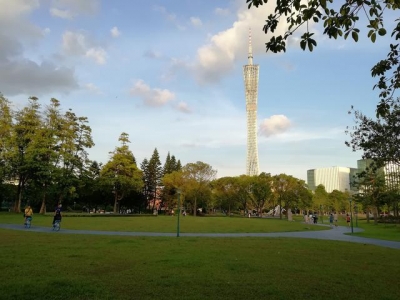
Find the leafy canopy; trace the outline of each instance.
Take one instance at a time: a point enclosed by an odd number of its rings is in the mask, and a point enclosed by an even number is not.
[[[367,36],[374,44],[378,36],[384,36],[388,33],[384,23],[385,17],[384,13],[391,10],[398,10],[400,6],[400,0],[346,0],[339,8],[336,4],[340,1],[328,0],[276,0],[275,11],[267,16],[263,30],[266,34],[270,32],[274,33],[280,23],[288,26],[284,35],[273,35],[266,44],[266,50],[275,53],[286,51],[286,41],[297,31],[301,31],[300,44],[301,49],[312,51],[317,45],[314,32],[309,31],[313,23],[323,22],[323,34],[334,39],[342,37],[346,40],[349,36],[358,43],[360,30],[358,26],[362,17],[366,19]],[[394,42],[390,44],[387,57],[372,67],[371,72],[372,77],[379,77],[379,81],[374,87],[380,90],[380,102],[377,108],[377,114],[381,115],[386,113],[392,101],[392,97],[396,89],[400,87],[399,43],[397,42],[400,38],[400,17],[395,22],[391,35]],[[253,6],[258,7],[269,2],[266,0],[246,0],[249,9]]]

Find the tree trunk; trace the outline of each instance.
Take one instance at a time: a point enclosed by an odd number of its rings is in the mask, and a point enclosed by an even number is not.
[[[378,211],[377,207],[374,207],[373,212],[374,220],[374,224],[378,224]]]
[[[113,211],[115,213],[117,213],[118,205],[118,195],[116,190],[115,192],[114,206]]]
[[[21,212],[22,193],[23,189],[23,181],[20,176],[20,178],[18,183],[17,194],[17,199],[15,201],[14,208],[14,212],[19,213]]]
[[[197,198],[195,195],[194,202],[194,216],[198,215],[197,214]]]
[[[45,214],[46,212],[46,194],[47,188],[46,184],[44,184],[43,189],[44,189],[43,192],[42,204],[41,205],[40,212],[38,213],[42,214]]]
[[[152,213],[154,211],[155,205],[157,198],[157,188],[155,188],[154,193],[153,202],[151,210]]]

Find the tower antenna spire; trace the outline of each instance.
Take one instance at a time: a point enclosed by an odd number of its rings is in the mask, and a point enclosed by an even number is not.
[[[249,35],[248,52],[248,65],[252,65],[253,63],[252,45],[251,38],[251,28],[249,28]]]
[[[251,29],[249,28],[248,60],[248,64],[244,66],[243,72],[244,78],[245,91],[246,103],[247,125],[247,153],[246,174],[251,176],[255,175],[259,175],[258,147],[257,140],[257,112],[258,92],[259,70],[259,65],[253,65],[253,58],[251,38]]]

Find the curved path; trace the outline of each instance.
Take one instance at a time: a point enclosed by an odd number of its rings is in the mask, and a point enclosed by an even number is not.
[[[228,237],[282,237],[305,238],[328,240],[333,240],[369,244],[396,249],[400,249],[400,242],[382,240],[369,238],[365,238],[351,235],[347,235],[344,233],[350,233],[350,227],[339,226],[329,230],[315,231],[288,232],[266,233],[180,233],[180,237],[215,237],[219,238]],[[177,233],[138,232],[108,231],[77,230],[63,229],[55,233],[50,227],[44,227],[34,226],[28,229],[24,228],[24,225],[14,224],[0,224],[0,228],[15,230],[21,230],[45,233],[64,234],[74,234],[97,235],[126,236],[138,236],[161,237],[176,237]],[[354,232],[360,232],[364,230],[359,228],[354,228]]]

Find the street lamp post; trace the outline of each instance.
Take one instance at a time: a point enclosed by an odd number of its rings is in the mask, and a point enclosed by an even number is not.
[[[358,227],[358,207],[359,206],[355,205],[355,209],[356,223],[356,227]]]
[[[321,223],[323,223],[323,205],[320,205],[320,211],[321,219]]]
[[[181,236],[180,235],[180,196],[181,192],[178,188],[177,195],[178,193],[178,206],[177,211],[178,215],[177,224],[177,237]]]
[[[353,223],[352,208],[352,200],[351,195],[349,200],[350,202],[350,214],[351,230],[352,235],[353,233]]]

